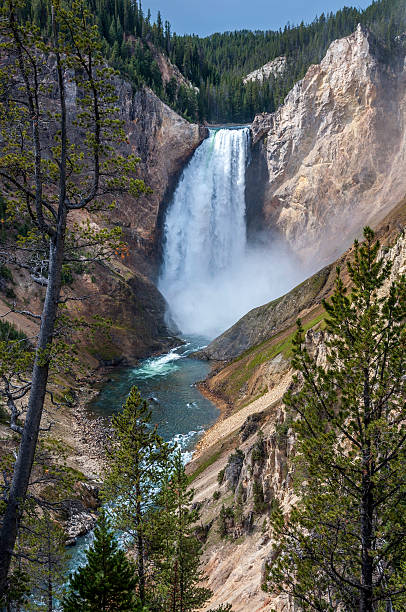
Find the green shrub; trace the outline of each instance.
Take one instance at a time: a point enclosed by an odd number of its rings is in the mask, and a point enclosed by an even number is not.
[[[258,514],[262,514],[266,509],[267,505],[264,498],[263,487],[261,482],[257,478],[254,482],[253,487],[254,508],[254,512]]]
[[[224,468],[218,472],[217,479],[218,484],[221,485],[223,481],[224,477],[225,470]]]
[[[0,423],[3,424],[9,424],[9,415],[4,404],[1,401],[0,404]]]
[[[271,518],[280,515],[282,512],[282,508],[280,502],[275,498],[273,498],[270,504],[270,514]]]
[[[61,284],[64,285],[69,285],[73,283],[73,276],[71,268],[67,265],[63,265],[62,267],[61,276]]]
[[[86,270],[86,265],[79,262],[68,264],[64,264],[62,268],[61,281],[62,285],[69,285],[73,283],[74,279],[74,274],[79,275],[83,274]]]
[[[10,299],[12,299],[16,297],[16,295],[13,289],[8,287],[5,290],[5,296]]]
[[[259,463],[263,463],[266,457],[265,445],[263,439],[263,432],[260,430],[258,433],[258,439],[254,445],[252,452],[251,459],[252,464]]]
[[[286,440],[289,429],[292,427],[293,421],[293,417],[289,414],[284,421],[275,425],[275,438],[277,443],[280,444]]]
[[[18,331],[14,325],[6,321],[2,321],[0,318],[0,341],[22,340],[27,338],[23,332]]]
[[[218,531],[220,536],[222,539],[226,537],[228,533],[227,524],[227,519],[234,519],[234,513],[231,507],[225,507],[223,503],[220,513],[219,518],[219,527]]]
[[[0,279],[2,279],[13,284],[14,284],[14,281],[13,276],[11,271],[8,267],[4,265],[0,265]]]
[[[213,498],[216,502],[220,497],[220,491],[216,490],[213,494]]]

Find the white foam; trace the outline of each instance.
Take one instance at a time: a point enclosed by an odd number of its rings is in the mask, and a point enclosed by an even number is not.
[[[166,376],[171,371],[179,369],[175,362],[185,357],[185,355],[181,355],[176,352],[179,349],[172,349],[171,351],[158,357],[153,357],[144,361],[142,365],[133,370],[137,373],[137,377],[144,378],[150,378],[156,376]]]
[[[186,464],[193,459],[194,450],[189,449],[192,441],[199,437],[204,433],[204,429],[202,428],[196,430],[192,430],[186,433],[181,433],[177,434],[172,438],[171,442],[179,447],[181,451],[182,457],[184,464]]]

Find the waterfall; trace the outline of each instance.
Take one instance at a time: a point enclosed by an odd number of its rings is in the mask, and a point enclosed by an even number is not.
[[[163,262],[158,286],[169,304],[171,317],[182,332],[190,334],[197,333],[212,337],[223,331],[250,309],[276,296],[272,295],[271,271],[267,266],[267,255],[247,245],[245,211],[245,176],[250,147],[249,128],[211,130],[209,137],[201,144],[184,170],[167,211],[164,227]]]

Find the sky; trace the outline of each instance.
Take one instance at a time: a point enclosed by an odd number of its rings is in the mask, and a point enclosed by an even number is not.
[[[243,0],[143,0],[142,4],[145,12],[150,8],[154,19],[158,8],[161,12],[163,20],[167,20],[171,23],[173,31],[179,34],[194,33],[204,36],[217,32],[245,29],[262,30],[283,28],[288,22],[294,24],[311,21],[323,12],[335,11],[347,5],[363,8],[371,4],[373,0]]]

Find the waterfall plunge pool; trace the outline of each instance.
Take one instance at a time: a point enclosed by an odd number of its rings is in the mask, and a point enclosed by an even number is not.
[[[282,245],[273,242],[248,244],[246,229],[245,175],[250,153],[250,135],[247,126],[234,126],[227,128],[210,129],[210,135],[197,149],[182,174],[167,211],[164,228],[163,261],[158,285],[168,302],[171,316],[182,332],[185,344],[164,355],[143,360],[138,367],[117,369],[111,375],[111,379],[89,406],[89,411],[100,416],[108,416],[121,409],[131,386],[136,385],[144,398],[150,401],[153,419],[163,439],[179,443],[186,462],[192,457],[194,447],[203,433],[217,418],[218,410],[209,400],[203,397],[194,384],[208,376],[210,366],[207,362],[191,359],[189,355],[205,345],[214,337],[226,329],[252,308],[278,297],[303,280],[303,272],[285,251]],[[74,549],[71,568],[83,563],[83,553],[92,535],[83,538]]]
[[[132,386],[137,386],[143,398],[149,402],[152,412],[152,422],[157,424],[159,434],[167,441],[178,443],[185,456],[185,461],[190,460],[193,448],[205,429],[215,422],[219,410],[197,390],[195,383],[206,378],[210,369],[208,362],[190,358],[191,353],[205,347],[208,339],[200,336],[187,336],[183,338],[185,343],[166,354],[145,359],[136,367],[118,369],[112,372],[110,381],[102,389],[98,396],[89,404],[88,409],[98,416],[109,416],[120,410]]]

